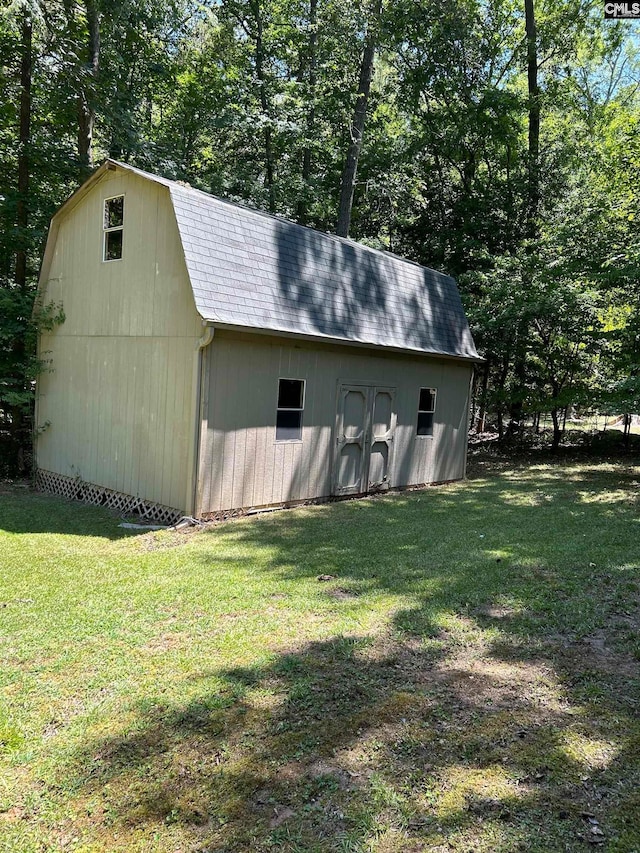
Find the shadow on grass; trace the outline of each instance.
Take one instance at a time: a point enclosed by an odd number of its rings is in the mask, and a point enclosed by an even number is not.
[[[315,851],[352,850],[584,850],[586,843],[619,852],[640,849],[638,822],[640,774],[637,472],[632,469],[547,469],[509,473],[451,488],[323,507],[243,522],[224,534],[273,556],[268,571],[289,582],[331,573],[336,580],[318,587],[318,605],[332,594],[337,606],[374,605],[377,594],[397,596],[387,631],[331,638],[277,651],[271,664],[256,668],[213,670],[209,675],[224,686],[211,690],[204,675],[198,699],[170,708],[150,698],[118,736],[94,739],[77,756],[74,786],[88,802],[103,796],[111,828],[140,834],[169,833],[180,849],[198,851],[282,850]],[[213,567],[218,561],[215,532],[203,534],[202,559]]]
[[[144,530],[130,530],[118,527],[122,519],[116,512],[56,496],[35,492],[26,484],[11,484],[5,485],[0,483],[0,531],[21,534],[32,534],[47,533],[74,536],[100,537],[114,540],[144,533]]]

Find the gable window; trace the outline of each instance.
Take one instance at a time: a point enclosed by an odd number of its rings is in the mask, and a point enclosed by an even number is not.
[[[417,422],[417,436],[433,436],[433,426],[436,398],[436,389],[428,388],[420,388]]]
[[[124,195],[106,199],[104,203],[103,226],[103,260],[106,261],[118,260],[122,258],[123,243],[124,209]]]
[[[298,441],[302,439],[302,421],[304,406],[305,380],[280,378],[278,386],[278,395],[276,419],[276,441]]]

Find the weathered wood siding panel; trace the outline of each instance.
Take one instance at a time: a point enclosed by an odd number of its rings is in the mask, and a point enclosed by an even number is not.
[[[385,385],[396,387],[397,422],[389,484],[393,486],[458,479],[464,475],[468,386],[471,366],[429,357],[383,355],[379,351],[349,347],[296,342],[286,339],[218,331],[206,352],[207,387],[200,455],[200,512],[265,505],[331,495],[338,382]],[[295,378],[307,380],[302,442],[275,442],[278,378]],[[438,394],[433,437],[416,436],[419,387],[437,387]]]
[[[443,482],[460,477],[460,464],[464,465],[466,450],[468,410],[466,406],[460,406],[458,400],[467,399],[469,393],[470,371],[456,370],[455,365],[450,362],[443,364],[441,385],[439,390],[434,428],[434,438],[439,449],[433,457],[433,467],[430,480],[434,482]],[[440,388],[447,391],[443,394],[440,393]]]
[[[52,372],[43,374],[38,383],[37,426],[49,425],[37,439],[37,466],[180,509],[186,508],[189,452],[193,431],[193,367],[197,341],[202,332],[186,271],[173,211],[166,188],[121,172],[108,174],[61,220],[44,300],[63,303],[66,321],[40,341],[41,356],[51,360]],[[102,219],[104,198],[125,195],[123,257],[120,261],[102,262]]]

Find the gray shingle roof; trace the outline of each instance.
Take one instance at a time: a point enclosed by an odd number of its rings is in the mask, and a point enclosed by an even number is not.
[[[227,325],[328,338],[470,359],[478,358],[454,279],[390,254],[227,202],[181,184],[117,163],[121,167],[169,187],[197,309],[204,319]]]

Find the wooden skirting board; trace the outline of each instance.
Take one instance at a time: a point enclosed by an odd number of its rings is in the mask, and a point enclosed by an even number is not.
[[[117,511],[124,515],[135,514],[146,520],[168,525],[173,525],[183,516],[183,512],[179,510],[93,484],[85,482],[78,478],[74,478],[44,470],[38,469],[35,482],[38,490],[61,496],[97,506],[103,506]]]

